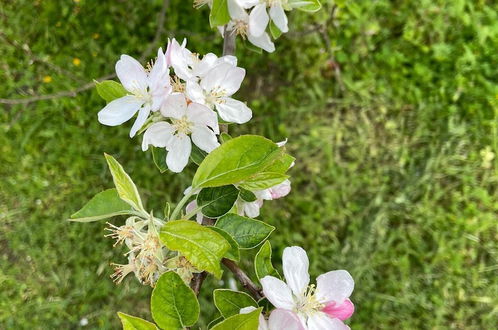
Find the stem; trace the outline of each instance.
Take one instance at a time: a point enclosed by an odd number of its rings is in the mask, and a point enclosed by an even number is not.
[[[193,194],[193,189],[191,189],[189,193],[188,193],[182,198],[173,211],[170,217],[170,220],[176,220],[176,218],[185,204],[188,200]]]
[[[255,300],[259,300],[265,296],[262,293],[260,288],[253,282],[243,270],[239,268],[237,264],[233,261],[225,258],[221,261],[237,278],[242,285],[249,291]]]
[[[236,47],[236,32],[231,29],[229,29],[227,25],[225,25],[224,30],[224,35],[223,52],[223,56],[230,55],[235,55]]]

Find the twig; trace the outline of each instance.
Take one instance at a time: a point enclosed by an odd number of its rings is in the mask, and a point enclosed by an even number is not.
[[[21,104],[28,104],[34,102],[45,100],[55,99],[63,97],[74,97],[78,94],[94,87],[94,80],[74,89],[63,91],[57,92],[52,94],[42,95],[36,95],[32,97],[27,98],[9,99],[0,98],[0,104],[8,104],[12,105]],[[166,13],[170,0],[164,0],[160,13],[159,12],[158,24],[154,38],[147,48],[142,53],[140,57],[141,62],[150,55],[154,47],[161,38],[164,33],[164,25]],[[100,78],[96,79],[97,81],[115,78],[117,76],[114,74],[108,74]]]
[[[235,55],[236,47],[236,42],[235,37],[236,39],[236,33],[231,29],[229,29],[227,25],[225,25],[224,30],[224,35],[223,52],[223,56],[230,55]]]
[[[204,271],[205,272],[198,273],[194,275],[194,277],[191,282],[190,285],[195,294],[198,296],[200,292],[201,287],[205,278],[206,278],[208,274]]]
[[[263,296],[261,290],[248,276],[244,271],[240,269],[234,261],[224,258],[222,262],[237,278],[242,285],[247,289],[256,300],[260,300]]]

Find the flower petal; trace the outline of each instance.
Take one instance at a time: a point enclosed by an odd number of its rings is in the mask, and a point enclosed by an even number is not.
[[[317,283],[316,296],[319,301],[323,303],[327,303],[333,301],[341,305],[343,301],[351,295],[354,289],[354,281],[351,275],[345,270],[335,270],[321,275],[317,277]]]
[[[173,93],[168,96],[161,107],[160,111],[163,116],[172,118],[176,119],[180,119],[186,114],[187,104],[184,94],[180,93]]]
[[[253,34],[248,34],[248,40],[254,45],[264,50],[269,53],[271,53],[275,51],[275,46],[273,42],[271,40],[269,35],[265,31],[261,36],[257,37],[252,35]]]
[[[198,103],[190,103],[187,109],[186,114],[189,121],[201,126],[207,126],[213,129],[215,134],[219,134],[219,130],[218,119],[216,113],[206,106]]]
[[[249,15],[246,11],[246,10],[241,7],[237,0],[228,0],[227,3],[229,14],[232,20],[236,21],[249,22]]]
[[[206,75],[209,70],[213,68],[217,63],[218,65],[218,58],[215,54],[211,53],[207,53],[209,54],[204,55],[201,61],[196,65],[192,72],[194,76],[202,77]]]
[[[202,88],[197,82],[193,81],[187,81],[186,86],[185,94],[191,101],[202,104],[206,104],[206,99]]]
[[[224,121],[236,123],[241,124],[248,122],[252,117],[252,112],[250,108],[244,103],[240,101],[229,98],[224,98],[222,103],[217,103],[216,108],[220,116]]]
[[[200,85],[205,91],[210,92],[215,89],[220,87],[226,78],[228,72],[234,67],[228,63],[220,63],[220,64],[212,68],[201,81]]]
[[[205,126],[194,126],[191,136],[194,144],[201,149],[209,153],[220,145],[216,137],[215,133]]]
[[[266,10],[266,3],[260,3],[253,8],[249,16],[249,33],[257,37],[261,36],[264,33],[269,22],[269,18],[268,14]]]
[[[290,330],[305,330],[305,329],[300,320],[295,313],[288,310],[280,309],[274,309],[270,315],[269,320],[269,330],[283,330],[281,329]]]
[[[127,121],[132,118],[135,113],[141,108],[144,102],[131,95],[126,95],[126,96],[116,99],[107,104],[98,114],[98,118],[99,122],[105,125],[110,126],[116,126],[121,124]]]
[[[291,290],[289,288],[286,283],[272,276],[265,276],[260,280],[263,290],[265,296],[275,307],[290,310],[294,309],[294,302]]]
[[[148,82],[147,74],[145,70],[141,64],[136,60],[130,56],[126,55],[121,55],[121,57],[116,64],[115,69],[118,77],[122,84],[125,89],[131,92],[138,90],[143,91],[147,90]]]
[[[287,179],[281,183],[274,186],[268,189],[271,195],[271,200],[278,199],[284,197],[290,193],[291,189],[291,182]]]
[[[288,20],[284,10],[281,4],[281,3],[276,2],[278,3],[276,3],[270,7],[269,14],[272,20],[279,29],[280,31],[284,33],[288,32]]]
[[[169,49],[168,48],[169,54],[169,58],[171,62],[171,66],[174,68],[175,74],[180,78],[186,81],[192,78],[192,74],[189,65],[189,61],[191,56],[191,52],[185,48],[185,42],[181,45],[175,40],[177,39],[172,39]]]
[[[253,7],[260,3],[260,0],[236,0],[239,4],[241,6],[244,8],[248,9]]]
[[[187,210],[185,210],[187,214],[192,212],[196,210],[198,207],[196,200],[195,199],[188,204],[187,203],[186,209]],[[203,218],[203,216],[201,212],[198,212],[196,215],[196,222],[200,224],[202,224]]]
[[[324,313],[318,312],[309,316],[307,323],[308,330],[346,330],[351,329],[338,319],[333,319],[329,317]]]
[[[150,105],[146,104],[139,110],[138,115],[130,131],[130,138],[133,138],[138,130],[142,128],[142,127],[146,121],[150,113]]]
[[[145,151],[147,150],[149,145],[152,145],[156,147],[163,148],[167,146],[170,139],[172,137],[175,130],[173,126],[166,122],[159,122],[155,123],[148,127],[143,136],[142,146],[142,150]]]
[[[322,311],[332,318],[336,318],[341,320],[345,320],[351,317],[355,310],[354,305],[351,301],[350,299],[345,299],[343,303],[341,304],[337,304],[337,303],[333,301],[327,304],[325,307]]]
[[[283,254],[283,270],[286,281],[288,285],[296,296],[302,296],[307,288],[310,278],[308,271],[309,265],[309,261],[305,250],[298,246],[294,246],[285,248]]]
[[[173,135],[169,142],[167,147],[168,153],[166,157],[166,162],[168,167],[172,172],[179,173],[184,169],[188,162],[191,151],[191,142],[189,137],[183,133],[179,135]]]
[[[232,67],[228,70],[227,74],[220,84],[221,89],[222,89],[226,92],[226,96],[230,96],[239,90],[246,73],[245,69],[239,67],[235,67],[230,64],[228,64]]]

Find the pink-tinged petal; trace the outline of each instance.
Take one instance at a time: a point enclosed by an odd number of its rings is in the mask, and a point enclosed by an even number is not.
[[[214,132],[205,126],[196,126],[192,129],[192,133],[191,135],[193,143],[198,147],[204,151],[208,153],[215,149],[220,145],[218,141]]]
[[[254,45],[264,50],[269,53],[271,53],[275,51],[275,46],[273,42],[271,40],[269,34],[265,32],[266,33],[264,33],[257,37],[251,34],[248,34],[248,40]]]
[[[343,321],[351,317],[355,310],[354,305],[351,301],[350,299],[346,299],[342,304],[336,304],[338,303],[331,301],[333,302],[328,303],[322,311],[323,312],[327,314],[332,318],[336,318],[341,320]]]
[[[153,146],[161,148],[165,148],[169,143],[169,141],[173,135],[175,129],[169,123],[165,122],[159,122],[155,123],[148,127],[143,136],[142,146],[142,150],[145,151],[147,150],[149,145],[153,145]]]
[[[308,330],[347,330],[350,328],[338,319],[333,319],[327,316],[327,314],[319,312],[317,312],[309,316],[307,323]]]
[[[289,310],[292,310],[295,306],[291,290],[289,288],[286,283],[282,281],[277,278],[270,276],[265,276],[260,280],[263,290],[265,297],[269,300],[271,304],[278,308]]]
[[[109,126],[116,126],[121,124],[127,121],[132,118],[135,113],[141,108],[144,102],[131,95],[127,95],[118,99],[116,99],[107,104],[98,114],[98,119],[100,123]]]
[[[266,3],[260,3],[253,8],[249,16],[249,33],[254,36],[257,37],[261,36],[265,31],[269,22],[269,18],[268,14],[266,10]]]
[[[128,91],[132,92],[137,90],[142,91],[146,91],[148,86],[148,79],[147,74],[144,68],[138,61],[131,57],[127,55],[121,55],[121,59],[117,62],[115,67],[116,73],[124,88]]]
[[[169,82],[168,71],[167,69],[166,58],[163,52],[162,53],[162,48],[159,48],[157,58],[154,63],[150,71],[149,76],[149,86],[150,90],[154,90],[163,85],[165,81]]]
[[[202,59],[195,67],[193,71],[193,75],[195,76],[202,77],[206,75],[209,70],[213,68],[217,63],[218,65],[218,58],[215,54],[211,53],[207,53],[209,54],[204,55]]]
[[[268,323],[269,327],[269,330],[306,330],[299,318],[294,312],[288,310],[280,309],[275,309],[270,315]]]
[[[184,94],[180,93],[173,93],[168,96],[161,107],[160,111],[163,116],[172,118],[177,119],[181,119],[186,113],[187,107],[187,103]]]
[[[347,271],[343,270],[336,270],[321,275],[317,277],[317,283],[316,296],[318,300],[323,303],[327,303],[333,301],[340,304],[347,298],[351,295],[354,289],[354,281],[351,275]]]
[[[258,200],[257,201],[251,202],[246,202],[242,201],[240,207],[238,206],[240,208],[239,213],[240,215],[249,217],[250,218],[254,218],[259,216],[260,214],[260,209],[262,206],[262,201]]]
[[[235,123],[242,124],[248,122],[252,117],[252,112],[250,108],[244,103],[240,101],[230,98],[224,98],[222,102],[216,104],[216,109],[221,118],[225,121]]]
[[[279,3],[275,3],[274,5],[270,7],[269,14],[271,18],[280,31],[284,33],[288,32],[288,22],[287,17],[281,4]]]
[[[284,249],[282,260],[284,265],[282,265],[285,278],[288,285],[296,296],[302,296],[307,288],[310,280],[310,277],[308,272],[309,266],[309,262],[308,257],[305,250],[298,246],[288,247]]]
[[[131,129],[130,134],[130,138],[133,138],[137,132],[137,131],[141,129],[145,123],[150,113],[150,105],[146,104],[139,110],[138,115]]]
[[[195,211],[198,207],[196,200],[192,200],[186,207],[186,212],[187,214],[192,212]],[[203,216],[201,212],[198,212],[196,215],[196,222],[200,224],[202,224],[203,218]]]
[[[219,134],[219,130],[218,119],[216,113],[206,106],[198,103],[190,103],[187,109],[186,114],[189,121],[199,126],[207,126],[213,129],[214,133]]]
[[[168,153],[166,157],[166,162],[168,167],[172,172],[179,173],[184,169],[188,162],[191,151],[191,140],[187,135],[181,134],[172,136],[167,147]]]
[[[268,189],[271,195],[271,199],[278,199],[284,197],[290,193],[291,189],[291,183],[287,178],[285,181]]]
[[[169,53],[169,57],[171,65],[174,69],[176,75],[180,78],[186,81],[192,78],[192,73],[190,72],[189,63],[191,54],[189,50],[185,48],[184,44],[180,45],[175,39],[173,39],[169,48],[170,49]]]

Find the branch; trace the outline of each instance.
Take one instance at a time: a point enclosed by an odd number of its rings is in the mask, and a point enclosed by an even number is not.
[[[261,290],[248,276],[243,270],[239,268],[237,264],[233,261],[225,258],[221,261],[237,278],[242,285],[249,291],[255,300],[259,300],[264,297],[264,296]]]
[[[45,95],[37,95],[28,98],[8,99],[0,98],[0,104],[8,104],[12,105],[19,104],[28,104],[34,102],[45,100],[55,99],[63,97],[74,97],[78,94],[94,87],[95,85],[94,80],[93,80],[77,88]],[[151,54],[153,50],[153,48],[162,37],[164,33],[164,23],[167,9],[170,3],[170,0],[163,0],[163,4],[160,13],[159,12],[158,24],[154,38],[148,46],[142,53],[140,57],[140,63]],[[115,78],[116,74],[108,74],[100,78],[96,79],[98,81]]]

